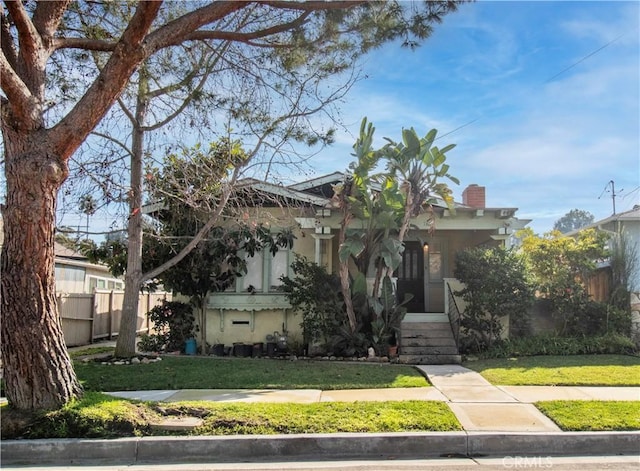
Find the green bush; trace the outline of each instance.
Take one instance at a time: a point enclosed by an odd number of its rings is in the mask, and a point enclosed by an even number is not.
[[[610,333],[602,336],[562,337],[550,335],[531,336],[520,338],[499,340],[489,349],[480,353],[479,358],[504,358],[543,355],[569,355],[592,354],[632,354],[636,352],[635,344],[630,338],[616,333]]]
[[[144,352],[159,352],[164,350],[166,342],[166,335],[162,334],[142,334],[137,344],[138,350]]]
[[[457,293],[468,303],[461,320],[461,351],[475,352],[490,348],[501,336],[503,328],[500,318],[509,315],[510,321],[510,334],[514,336],[527,335],[529,330],[529,309],[533,302],[533,289],[528,279],[524,263],[515,252],[501,248],[477,248],[465,250],[457,254],[454,275],[466,286]]]
[[[571,336],[576,335],[597,335],[607,331],[597,329],[600,306],[592,305],[584,282],[596,271],[596,261],[608,257],[606,242],[609,236],[594,229],[583,230],[575,237],[564,236],[557,231],[550,232],[541,237],[534,234],[530,228],[522,231],[522,254],[535,281],[537,291],[540,297],[548,299],[552,304],[552,313],[561,335]],[[594,317],[593,323],[590,317]]]
[[[183,350],[186,340],[193,337],[199,328],[195,325],[195,319],[192,306],[183,302],[171,301],[165,301],[161,304],[151,309],[148,313],[149,319],[154,323],[155,329],[158,333],[142,337],[138,345],[139,349],[143,351],[174,351]]]
[[[320,343],[325,346],[330,343],[331,339],[338,334],[339,330],[346,318],[344,308],[344,301],[341,293],[340,280],[336,275],[328,273],[325,268],[314,263],[302,256],[297,255],[291,266],[296,277],[290,278],[285,276],[281,277],[283,291],[294,310],[302,314],[302,326],[305,343]]]

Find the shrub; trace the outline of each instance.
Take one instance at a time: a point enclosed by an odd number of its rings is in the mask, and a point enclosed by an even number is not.
[[[466,286],[457,293],[468,303],[461,319],[461,346],[463,351],[478,351],[490,347],[501,336],[503,327],[500,319],[509,314],[511,335],[527,335],[529,328],[529,308],[533,302],[533,289],[527,277],[524,263],[514,252],[500,248],[462,250],[457,256],[456,261],[455,276]]]
[[[149,318],[154,324],[155,328],[158,333],[142,337],[138,345],[139,349],[145,351],[170,351],[183,350],[186,340],[193,337],[198,330],[196,325],[192,307],[188,304],[182,302],[172,301],[165,301],[161,304],[151,309],[148,313]]]
[[[596,331],[588,331],[577,325],[582,312],[586,309],[593,313],[597,310],[597,306],[589,305],[589,297],[584,282],[596,270],[596,261],[604,258],[608,255],[605,244],[609,235],[590,229],[582,231],[575,237],[564,236],[557,231],[549,232],[542,237],[535,235],[530,229],[522,231],[522,252],[535,281],[540,296],[551,301],[555,320],[560,326],[562,335],[585,334],[593,335]],[[578,332],[576,328],[583,331]]]
[[[504,339],[497,342],[489,349],[479,354],[480,358],[502,358],[543,355],[569,355],[592,354],[632,354],[636,352],[635,345],[629,337],[614,333],[610,333],[602,336],[564,337],[549,335],[532,336],[514,339]]]
[[[293,279],[285,276],[281,277],[283,283],[282,288],[288,300],[296,311],[302,314],[301,326],[303,330],[305,343],[319,342],[325,345],[329,343],[331,338],[337,335],[341,325],[346,321],[343,298],[341,292],[339,279],[336,275],[330,274],[322,267],[302,256],[296,255],[295,259],[291,266],[295,275]]]
[[[596,302],[586,299],[574,299],[569,303],[565,304],[562,311],[562,319],[555,315],[558,311],[557,304],[550,300],[546,300],[554,317],[556,334],[565,337],[595,337],[604,335],[609,333],[629,336],[631,327],[631,314],[629,309],[622,309],[609,304]]]

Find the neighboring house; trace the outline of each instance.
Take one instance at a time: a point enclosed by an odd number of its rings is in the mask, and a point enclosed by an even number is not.
[[[55,242],[55,265],[56,293],[61,294],[67,294],[92,293],[95,289],[124,290],[124,281],[116,278],[111,274],[106,266],[90,263],[85,256],[66,247],[59,243]],[[2,248],[3,240],[3,220],[0,215],[0,249]]]
[[[613,236],[623,236],[626,240],[626,242],[635,254],[635,270],[630,279],[630,288],[637,293],[640,289],[640,205],[636,205],[634,208],[628,211],[616,214],[585,227],[581,229],[594,228],[599,231],[605,232]]]
[[[90,263],[85,256],[66,247],[56,242],[55,245],[55,267],[56,289],[56,293],[92,293],[95,289],[110,290],[124,290],[124,280],[113,277],[107,266]]]
[[[338,273],[338,235],[341,216],[332,206],[333,185],[342,181],[345,175],[337,172],[287,187],[255,182],[253,187],[263,193],[286,199],[290,206],[262,204],[247,209],[246,214],[256,221],[269,221],[273,229],[292,228],[296,238],[293,250],[280,250],[274,257],[269,253],[259,253],[248,261],[248,274],[238,279],[234,290],[212,294],[209,299],[205,338],[209,344],[257,343],[266,341],[267,335],[286,332],[301,339],[300,318],[293,313],[284,295],[279,289],[281,274],[291,275],[289,266],[295,252],[326,267],[328,271]],[[447,362],[459,360],[455,336],[457,318],[452,285],[456,285],[453,275],[456,252],[473,247],[507,245],[511,233],[524,227],[531,221],[516,219],[517,208],[488,208],[485,204],[485,187],[470,184],[463,192],[463,202],[455,204],[455,212],[435,204],[433,214],[422,214],[412,220],[412,228],[405,239],[403,262],[397,272],[397,290],[401,299],[407,291],[414,295],[401,328],[400,351],[401,362]],[[429,234],[429,218],[435,218],[435,233]],[[450,323],[451,313],[454,327]]]

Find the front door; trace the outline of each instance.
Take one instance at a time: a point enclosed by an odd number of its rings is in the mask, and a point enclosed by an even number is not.
[[[426,312],[435,313],[444,313],[444,281],[446,261],[446,240],[438,238],[429,238],[428,245],[424,247],[426,265],[424,273],[425,287],[425,300]]]
[[[414,313],[425,312],[424,283],[424,254],[422,244],[416,241],[404,241],[405,246],[401,263],[396,272],[397,282],[398,301],[401,302],[405,299],[405,293],[409,293],[414,296],[407,305],[407,312]]]

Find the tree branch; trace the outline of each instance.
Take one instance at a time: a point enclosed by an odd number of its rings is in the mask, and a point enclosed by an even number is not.
[[[183,259],[202,241],[218,221],[231,195],[233,185],[237,179],[239,169],[235,167],[234,173],[230,181],[223,190],[221,197],[215,209],[207,222],[198,232],[188,244],[177,254],[169,260],[158,267],[141,276],[141,283],[153,279],[165,271],[179,263]]]
[[[28,127],[39,119],[38,108],[35,102],[35,98],[27,86],[16,73],[9,63],[3,51],[0,55],[0,86],[7,96],[9,102],[8,104],[15,119],[26,127]]]
[[[229,46],[229,42],[220,47],[221,51],[217,50],[211,54],[215,55],[215,59],[208,63],[197,86],[194,89],[183,101],[177,109],[162,120],[152,125],[143,127],[143,131],[153,131],[162,127],[170,122],[183,112],[186,108],[193,100],[195,93],[196,93],[203,89],[214,67],[218,62],[224,53],[224,52]],[[149,97],[154,98],[160,94],[151,93]],[[194,66],[193,74],[189,74],[195,76],[197,69]],[[165,93],[168,93],[170,87],[165,87]],[[180,84],[174,84],[177,86],[183,85],[182,81]]]
[[[304,24],[312,12],[305,12],[294,20],[271,27],[251,32],[241,33],[243,32],[221,31],[195,31],[184,38],[188,40],[210,40],[215,39],[220,40],[224,40],[249,43],[252,40],[267,37],[293,29]]]
[[[21,1],[10,0],[5,2],[6,7],[16,27],[20,46],[20,55],[26,64],[32,64],[37,53],[38,49],[42,48],[42,42],[39,34],[29,17]]]
[[[71,0],[49,0],[44,2],[39,2],[36,7],[33,17],[33,24],[47,48],[51,51],[53,46],[54,34],[60,23],[66,10],[71,2]]]
[[[342,10],[355,7],[367,3],[367,0],[357,0],[335,1],[316,1],[294,2],[279,0],[272,1],[265,0],[256,2],[276,9],[294,10],[310,12],[322,10]]]
[[[4,13],[4,10],[0,10],[0,46],[9,64],[14,70],[17,66],[18,56],[18,51],[10,31],[10,25],[8,19]]]
[[[54,150],[61,158],[66,159],[75,151],[108,110],[127,83],[136,67],[153,52],[145,45],[145,38],[161,7],[161,2],[141,2],[105,66],[84,95],[69,113],[66,118],[53,128],[51,132],[51,140]]]
[[[53,42],[53,49],[78,49],[94,51],[100,51],[107,52],[115,50],[118,43],[114,41],[99,40],[86,38],[56,38]]]
[[[151,53],[163,48],[180,43],[189,35],[203,26],[221,19],[235,12],[248,7],[252,3],[240,1],[218,1],[206,6],[186,14],[173,21],[166,24],[150,34],[147,39],[147,45]]]

